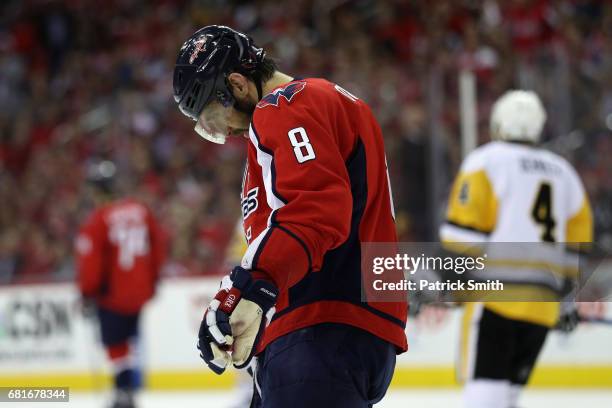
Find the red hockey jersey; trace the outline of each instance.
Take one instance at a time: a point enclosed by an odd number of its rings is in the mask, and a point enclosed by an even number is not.
[[[153,296],[160,269],[164,259],[165,251],[159,228],[150,210],[144,205],[134,200],[128,199],[114,202],[96,209],[82,226],[75,243],[78,285],[83,296],[93,298],[101,306],[120,313],[137,313],[147,300]]]
[[[361,242],[397,242],[395,225],[381,130],[368,105],[339,86],[322,79],[293,80],[261,99],[255,110],[249,133],[250,140],[241,196],[244,230],[249,245],[242,261],[242,266],[253,271],[255,277],[273,281],[280,290],[276,313],[264,336],[260,349],[276,338],[298,329],[324,322],[342,323],[358,327],[392,343],[401,351],[408,349],[404,330],[407,316],[406,302],[368,304],[361,301]]]

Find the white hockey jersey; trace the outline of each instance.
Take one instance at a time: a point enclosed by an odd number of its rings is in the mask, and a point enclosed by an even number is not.
[[[494,141],[480,147],[466,157],[456,178],[449,198],[446,222],[440,227],[440,237],[443,242],[531,243],[536,242],[578,243],[592,242],[592,216],[588,198],[579,177],[571,165],[563,158],[551,152],[531,145],[511,142]],[[490,260],[491,267],[487,268],[488,278],[500,278],[507,281],[542,283],[538,279],[547,279],[546,275],[536,273],[542,262],[554,263],[556,251],[563,250],[563,244],[552,247],[547,259],[540,259],[543,251],[515,250],[522,247],[512,244],[505,245],[493,244],[488,246],[496,253]],[[487,307],[506,317],[551,326],[558,320],[558,304],[549,302],[487,302]]]

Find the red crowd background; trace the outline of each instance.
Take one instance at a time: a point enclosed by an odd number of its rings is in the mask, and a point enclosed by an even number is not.
[[[222,148],[202,141],[192,130],[192,124],[178,113],[172,97],[172,70],[178,47],[196,28],[208,24],[224,24],[251,33],[288,74],[328,77],[371,104],[384,130],[395,199],[399,234],[402,240],[435,240],[433,221],[444,205],[431,200],[432,176],[432,134],[439,140],[439,181],[446,189],[460,161],[458,71],[465,68],[477,74],[478,128],[481,143],[488,139],[488,115],[492,102],[507,89],[526,85],[539,91],[549,112],[544,139],[573,162],[584,180],[595,209],[597,241],[612,248],[612,68],[612,2],[604,0],[486,0],[374,1],[300,0],[287,6],[275,1],[107,0],[104,4],[91,0],[6,0],[0,8],[0,283],[63,280],[73,277],[72,242],[79,223],[92,208],[92,200],[84,186],[85,168],[90,161],[103,158],[115,161],[118,171],[117,195],[138,197],[148,203],[158,216],[169,237],[170,249],[165,276],[221,273],[227,248],[239,217],[239,188],[246,142],[237,139]]]

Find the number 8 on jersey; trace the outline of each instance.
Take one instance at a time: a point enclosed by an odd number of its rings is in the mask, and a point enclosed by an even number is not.
[[[307,133],[303,127],[299,127],[290,130],[288,134],[291,144],[294,149],[294,153],[299,164],[312,160],[316,158],[315,153],[313,148],[309,140]]]

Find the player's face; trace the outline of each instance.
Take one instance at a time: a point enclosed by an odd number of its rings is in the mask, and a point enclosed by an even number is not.
[[[235,100],[233,106],[229,107],[225,107],[219,101],[214,101],[205,107],[199,116],[195,129],[197,133],[206,139],[218,143],[224,143],[227,136],[239,136],[248,137],[248,131],[250,123],[257,101],[257,91],[255,85],[242,75],[237,73],[232,73],[228,78],[231,85],[233,95]]]
[[[231,112],[228,121],[228,127],[229,131],[228,135],[235,136],[243,136],[248,138],[248,134],[250,123],[253,115],[234,108],[230,108]]]
[[[228,134],[235,135],[243,135],[247,137],[249,126],[258,101],[258,94],[257,89],[254,83],[241,74],[237,73],[231,73],[228,77],[228,82],[230,83],[232,94],[234,98],[234,102],[228,122],[229,127],[231,132]]]
[[[224,107],[221,103],[214,101],[205,107],[201,113],[196,123],[195,130],[199,135],[208,140],[220,144],[224,143],[227,136],[241,136],[248,132],[249,125],[251,117],[248,113],[242,112],[232,107]]]

